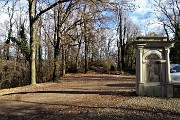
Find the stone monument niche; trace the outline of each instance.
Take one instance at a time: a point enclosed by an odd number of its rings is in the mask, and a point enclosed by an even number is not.
[[[173,42],[169,41],[168,42],[166,37],[138,37],[136,41],[134,41],[134,42],[136,46],[136,93],[141,96],[146,96],[165,97],[172,97],[173,95],[173,86],[171,85],[170,74],[170,68],[169,49],[173,46]]]

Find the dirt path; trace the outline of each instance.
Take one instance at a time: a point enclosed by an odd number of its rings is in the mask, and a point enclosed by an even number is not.
[[[32,86],[28,86],[4,90],[0,90],[0,120],[40,120],[109,120],[150,119],[180,119],[180,99],[178,98],[167,99],[159,98],[143,97],[139,97],[135,95],[135,77],[131,76],[104,75],[96,74],[91,74],[87,75],[79,74],[74,75],[70,74],[55,83],[45,83]]]

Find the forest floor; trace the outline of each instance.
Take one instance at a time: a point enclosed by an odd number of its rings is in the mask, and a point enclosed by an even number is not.
[[[164,98],[146,97],[142,97],[136,96],[135,91],[135,76],[116,75],[94,74],[68,74],[60,80],[54,83],[44,83],[40,84],[14,88],[8,89],[0,90],[0,120],[136,120],[134,119],[143,120],[143,119],[150,120],[180,120],[180,98]]]

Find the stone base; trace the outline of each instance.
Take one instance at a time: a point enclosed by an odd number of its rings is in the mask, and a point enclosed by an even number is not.
[[[173,93],[174,94],[173,84],[172,86],[172,84],[168,84],[164,86],[159,85],[156,83],[140,83],[136,85],[136,91],[137,95],[141,96],[145,96],[158,97],[166,97],[171,98],[169,97],[174,97]]]
[[[173,95],[174,97],[178,97],[179,99],[180,95],[180,84],[176,85],[174,85],[173,88]]]
[[[168,98],[173,97],[174,97],[173,92],[173,85],[171,84],[167,84],[166,87],[166,91],[167,89],[166,94],[167,92],[167,97],[170,97]]]
[[[145,84],[140,83],[142,84],[138,84],[137,86],[137,90],[138,92],[136,93],[140,96],[145,96],[160,97],[165,97],[166,95],[165,94],[164,87],[160,85],[157,85],[157,83],[152,84],[154,83],[147,84],[149,83],[143,83]]]

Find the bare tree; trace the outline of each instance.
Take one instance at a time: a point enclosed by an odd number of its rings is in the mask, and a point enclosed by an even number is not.
[[[78,24],[81,24],[81,16],[79,19],[78,16],[73,18],[75,20],[72,20],[73,12],[75,12],[74,10],[77,10],[74,7],[77,5],[78,1],[70,1],[69,4],[63,4],[65,5],[60,4],[55,11],[58,13],[56,14],[55,12],[54,17],[55,27],[55,35],[56,35],[54,39],[54,65],[53,76],[53,80],[54,82],[57,78],[57,72],[56,74],[58,68],[57,67],[59,63],[58,61],[58,57],[60,53],[60,47],[61,45],[62,61],[62,75],[65,75],[66,71],[66,58],[65,53],[67,45],[71,43],[71,40],[68,40],[69,32],[70,31],[75,28]],[[76,14],[78,13],[74,13]]]
[[[48,7],[42,10],[38,13],[37,12],[37,0],[28,0],[29,6],[29,13],[30,29],[30,47],[31,51],[30,60],[30,66],[31,84],[36,84],[36,54],[37,42],[38,44],[36,33],[37,35],[37,21],[41,15],[42,15],[53,8],[54,7],[59,4],[64,2],[68,2],[72,0],[60,0],[56,2]]]
[[[159,0],[154,0],[154,6],[156,7],[156,11],[161,14],[157,14],[157,17],[163,24],[165,32],[169,40],[170,33],[173,33],[174,35],[174,40],[176,41],[175,46],[175,47],[171,49],[170,58],[173,64],[174,63],[180,63],[180,57],[179,59],[180,51],[180,1],[178,0],[167,0],[163,1]]]
[[[123,71],[125,70],[125,56],[127,41],[127,14],[125,13],[133,11],[135,8],[134,4],[130,2],[132,1],[131,0],[127,1],[120,0],[116,8],[117,12],[117,22],[118,26],[117,29],[117,33],[119,37],[117,41],[118,54],[117,59],[117,64],[118,70]]]
[[[180,38],[179,34],[180,30],[179,26],[180,22],[180,1],[178,0],[167,0],[163,1],[159,0],[154,0],[154,5],[156,9],[156,11],[160,14],[157,14],[157,18],[163,23],[165,31],[168,37],[169,35],[169,33],[174,33],[175,37],[175,39],[179,40],[178,39]]]

